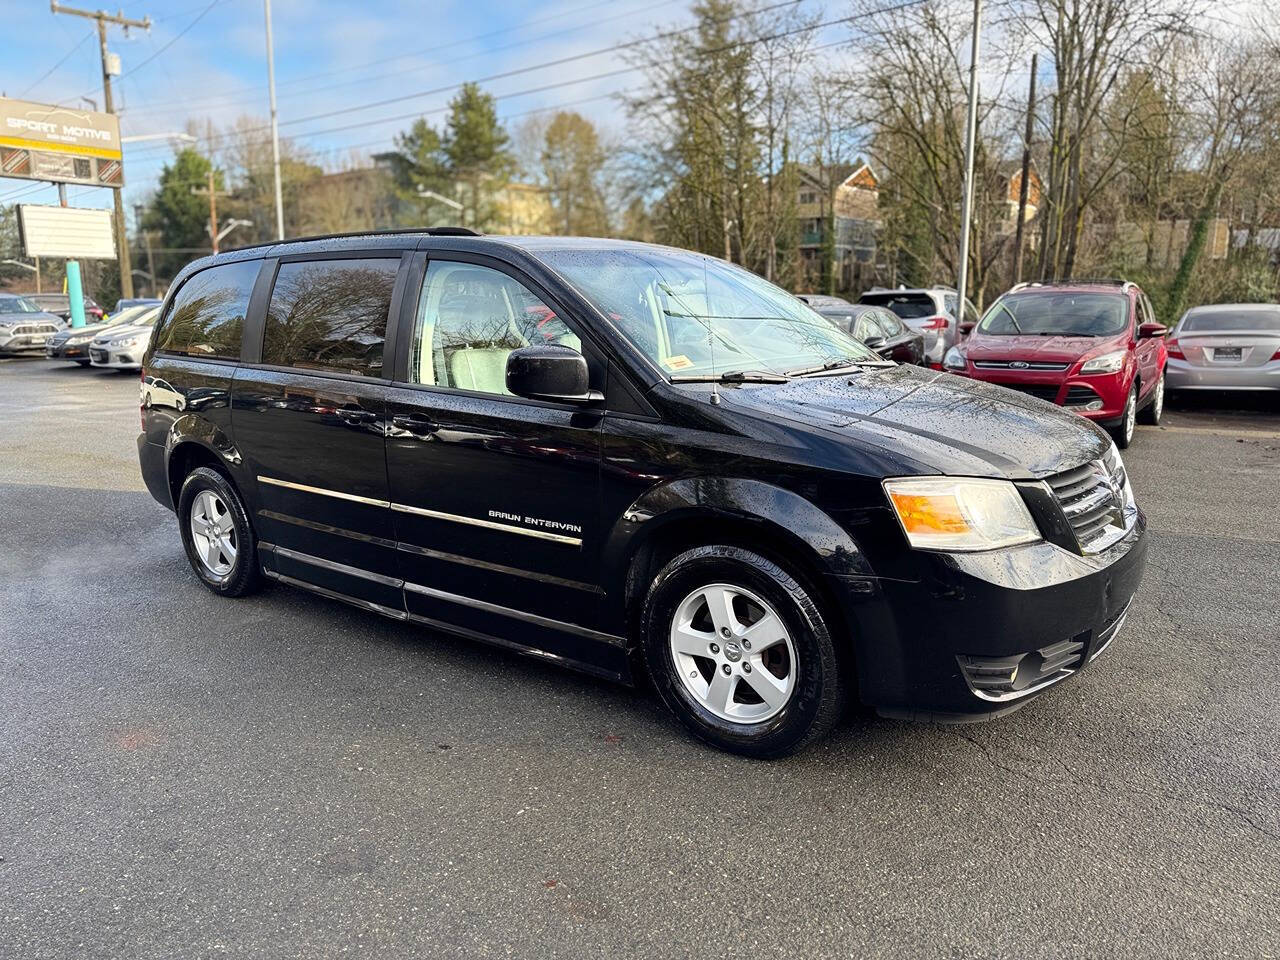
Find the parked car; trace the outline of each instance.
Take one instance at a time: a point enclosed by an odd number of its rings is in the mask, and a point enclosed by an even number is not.
[[[0,355],[30,354],[43,352],[47,339],[61,329],[61,322],[57,316],[44,311],[27,296],[0,295]]]
[[[1014,389],[1065,407],[1111,429],[1121,450],[1130,446],[1138,417],[1151,424],[1159,424],[1164,406],[1166,356],[1165,327],[1156,321],[1148,298],[1138,285],[1125,281],[1083,281],[1077,282],[1021,284],[998,298],[963,344],[949,351],[945,365],[949,371]]]
[[[857,304],[846,304],[843,308],[827,305],[822,305],[812,308],[882,356],[897,362],[924,365],[924,335],[913,330],[886,308]]]
[[[1166,343],[1168,353],[1167,386],[1168,390],[1280,390],[1280,304],[1222,304],[1196,307],[1186,312],[1175,327]]]
[[[64,324],[71,322],[70,298],[67,294],[49,293],[24,294],[43,310],[59,317]],[[100,322],[105,318],[104,310],[92,298],[83,297],[86,325],[91,323]]]
[[[976,309],[967,297],[962,311],[957,309],[958,292],[948,287],[914,288],[900,287],[896,289],[873,288],[860,296],[859,303],[887,307],[910,327],[923,335],[926,365],[942,370],[942,362],[947,350],[958,341],[961,325],[975,325],[979,317]]]
[[[158,298],[133,298],[125,299],[118,299],[112,312],[112,316],[127,308],[145,306],[159,306],[162,301]]]
[[[812,742],[835,724],[844,692],[890,716],[962,719],[1007,711],[1087,666],[1114,640],[1144,571],[1146,527],[1115,445],[1093,425],[1044,403],[971,380],[886,362],[844,332],[814,323],[810,309],[749,271],[700,254],[621,241],[473,236],[456,228],[285,242],[234,250],[190,264],[177,277],[144,360],[144,376],[167,385],[147,392],[138,447],[145,486],[172,510],[194,574],[218,596],[245,595],[265,576],[373,611],[627,681],[638,666],[690,731],[725,750],[774,757]],[[185,411],[164,405],[170,392],[185,397]]]
[[[849,306],[851,302],[846,299],[832,295],[816,294],[795,294],[796,298],[817,310],[827,307],[842,308]]]
[[[110,327],[102,331],[90,341],[89,350],[91,365],[95,367],[123,370],[140,370],[143,356],[159,313],[159,307],[143,307],[141,313],[126,324]]]
[[[115,332],[141,318],[155,307],[145,305],[126,308],[111,315],[110,319],[104,323],[88,324],[83,327],[63,329],[48,339],[45,346],[45,356],[50,359],[62,359],[75,362],[86,367],[90,364],[90,342],[109,331]]]

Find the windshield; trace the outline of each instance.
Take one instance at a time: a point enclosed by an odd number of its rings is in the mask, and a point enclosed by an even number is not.
[[[155,308],[149,305],[127,307],[112,315],[107,322],[107,326],[117,326],[125,324],[135,324],[142,320],[147,313]]]
[[[24,297],[11,297],[0,297],[0,314],[10,313],[25,313],[40,312],[39,307]]]
[[[1118,334],[1127,328],[1128,296],[1120,293],[1060,293],[1036,292],[1002,297],[982,319],[977,329],[985,335],[1106,336]]]
[[[609,319],[628,340],[666,374],[676,379],[748,372],[786,375],[818,368],[879,361],[879,357],[792,296],[746,270],[703,255],[663,249],[618,248],[595,250],[570,249],[539,251],[540,258],[566,278]]]
[[[1239,332],[1280,332],[1280,307],[1270,310],[1220,310],[1190,311],[1183,322],[1182,331],[1186,333]]]

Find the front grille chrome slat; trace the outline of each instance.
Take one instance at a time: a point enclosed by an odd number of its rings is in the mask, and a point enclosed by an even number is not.
[[[1122,463],[1113,454],[1104,459],[1096,460],[1045,478],[1045,482],[1052,491],[1074,535],[1080,551],[1086,554],[1100,552],[1122,537],[1129,527],[1136,512],[1126,500],[1126,476]]]

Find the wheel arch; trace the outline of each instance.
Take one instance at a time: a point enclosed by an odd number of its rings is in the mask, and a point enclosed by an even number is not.
[[[612,573],[608,592],[623,599],[625,633],[633,642],[638,636],[642,602],[655,575],[672,557],[692,547],[716,543],[743,547],[768,558],[796,576],[835,621],[830,628],[848,637],[852,619],[835,591],[838,581],[874,580],[868,563],[859,545],[833,518],[797,493],[760,481],[746,479],[690,478],[670,482],[645,493],[622,514],[606,543],[604,568]]]

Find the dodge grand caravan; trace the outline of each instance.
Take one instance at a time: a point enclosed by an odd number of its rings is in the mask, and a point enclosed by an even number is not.
[[[971,380],[885,361],[784,292],[746,271],[703,255],[635,243],[563,238],[486,238],[453,230],[317,238],[239,250],[193,262],[175,280],[144,358],[145,401],[138,447],[144,479],[154,498],[173,510],[192,569],[215,594],[239,597],[266,577],[395,618],[490,642],[622,681],[648,674],[665,703],[693,733],[720,747],[756,756],[781,756],[829,731],[847,694],[888,716],[961,720],[1008,711],[1081,670],[1116,637],[1145,568],[1145,525],[1117,449],[1098,427],[1044,403]]]

